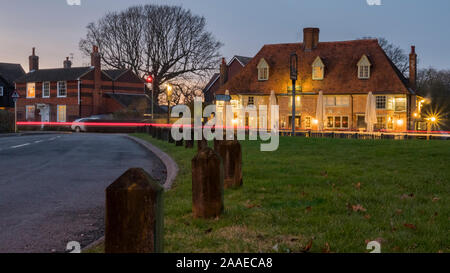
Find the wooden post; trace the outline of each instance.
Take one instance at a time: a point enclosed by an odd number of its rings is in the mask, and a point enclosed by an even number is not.
[[[183,146],[183,139],[177,141],[175,141],[175,145],[178,146]]]
[[[185,140],[185,148],[193,148],[194,144],[194,133],[192,129],[191,131],[191,140]]]
[[[208,143],[206,139],[201,139],[203,140],[197,140],[197,145],[198,151],[202,150],[204,148],[208,147]]]
[[[158,127],[157,130],[157,139],[161,140],[162,138],[162,127]]]
[[[223,168],[220,156],[209,147],[205,147],[198,152],[196,156],[192,160],[192,199],[193,205],[192,209],[194,218],[214,218],[219,216],[223,211],[224,206],[223,203]]]
[[[105,253],[152,253],[163,252],[163,188],[158,181],[154,180],[142,168],[132,168],[127,171],[114,182],[106,188],[105,247]]]
[[[224,185],[225,189],[230,188],[234,188],[242,186],[242,154],[240,142],[236,140],[224,140],[222,141],[216,141],[214,146],[216,151],[221,157],[223,161],[224,173]]]

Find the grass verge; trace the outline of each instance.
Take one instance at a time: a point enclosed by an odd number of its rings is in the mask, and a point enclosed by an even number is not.
[[[165,224],[164,246],[165,252],[365,252],[367,241],[376,240],[380,242],[382,252],[450,252],[449,221],[450,141],[410,141],[297,138],[281,137],[279,149],[275,152],[260,152],[260,141],[241,141],[243,153],[243,175],[244,183],[243,188],[225,191],[225,212],[220,218],[211,220],[193,219],[191,209],[191,160],[197,149],[187,149],[152,138],[144,134],[133,134],[152,143],[173,157],[179,166],[180,171],[172,189],[165,194]],[[90,252],[102,252],[101,246]]]

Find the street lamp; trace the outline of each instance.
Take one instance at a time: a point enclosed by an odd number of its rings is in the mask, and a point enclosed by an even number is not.
[[[153,116],[154,112],[153,114],[154,108],[153,108],[154,103],[154,99],[153,82],[153,77],[150,75],[148,75],[146,79],[147,85],[148,83],[148,88],[151,89],[151,97],[152,95],[151,102],[151,115],[152,121],[154,118]]]
[[[170,124],[170,102],[171,100],[173,87],[169,84],[167,84],[166,89],[167,100],[168,108],[168,115],[167,124]]]
[[[292,53],[290,56],[290,78],[292,81],[292,122],[291,120],[292,128],[292,136],[296,135],[295,134],[295,119],[296,115],[295,104],[295,95],[296,91],[295,89],[298,71],[298,57],[296,53]]]

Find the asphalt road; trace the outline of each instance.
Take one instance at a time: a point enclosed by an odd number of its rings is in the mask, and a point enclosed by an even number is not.
[[[41,135],[0,138],[0,252],[64,252],[68,241],[79,241],[83,247],[102,236],[104,231],[104,216],[105,188],[130,167],[142,167],[154,177],[162,181],[166,178],[165,169],[161,161],[153,154],[131,140],[119,135],[97,134],[52,134],[50,135]]]

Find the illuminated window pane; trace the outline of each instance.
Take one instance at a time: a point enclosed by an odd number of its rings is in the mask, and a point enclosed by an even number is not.
[[[57,116],[58,120],[56,121],[61,122],[66,122],[66,105],[58,105],[57,108]]]
[[[26,97],[29,98],[35,98],[35,83],[27,83],[27,92]]]
[[[28,105],[27,107],[26,105],[26,120],[29,121],[33,121],[35,117],[35,108],[34,104],[33,106]]]

